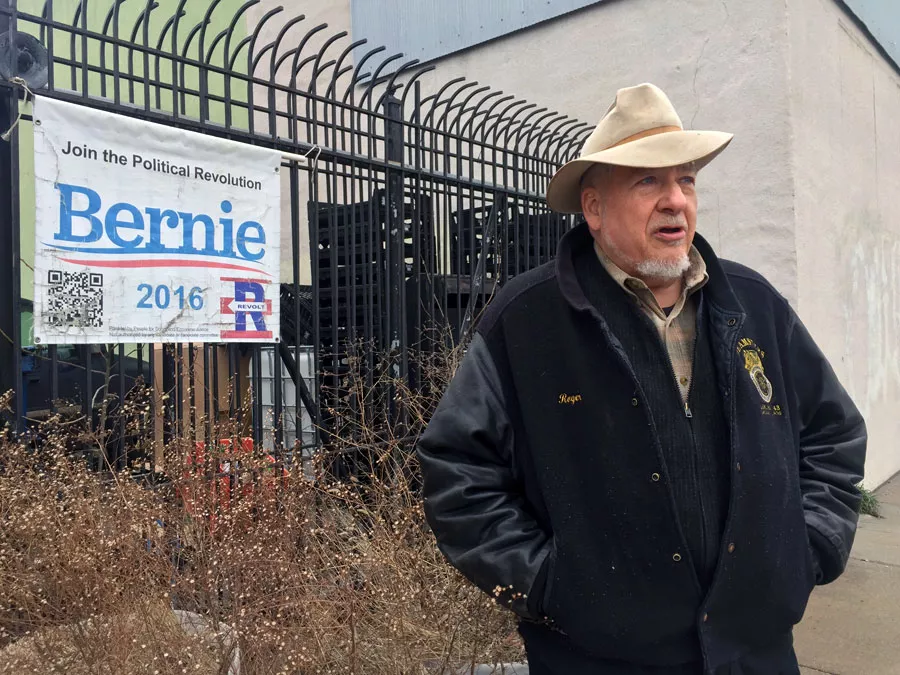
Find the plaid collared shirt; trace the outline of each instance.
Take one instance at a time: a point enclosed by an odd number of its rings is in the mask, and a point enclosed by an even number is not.
[[[674,371],[674,375],[685,406],[687,406],[693,368],[693,355],[696,333],[697,303],[693,295],[709,281],[706,265],[697,249],[692,246],[689,255],[690,266],[684,277],[684,289],[679,299],[667,315],[651,291],[643,281],[629,275],[616,265],[595,242],[595,250],[603,266],[614,280],[635,300],[657,329],[661,340],[667,351]]]

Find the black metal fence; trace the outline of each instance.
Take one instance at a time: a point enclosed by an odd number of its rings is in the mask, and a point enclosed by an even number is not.
[[[28,432],[34,421],[56,412],[82,416],[111,433],[106,460],[121,468],[141,453],[146,462],[161,442],[177,437],[215,443],[220,421],[236,422],[241,432],[281,454],[326,444],[337,423],[335,409],[347,399],[348,378],[361,377],[374,388],[380,371],[416,386],[421,357],[463,338],[497,287],[514,275],[551,259],[569,219],[550,212],[541,196],[555,167],[576,153],[589,130],[585,124],[459,77],[427,92],[422,79],[431,69],[338,33],[328,37],[325,23],[304,30],[304,16],[287,17],[280,7],[267,11],[245,35],[241,27],[260,0],[249,0],[224,19],[217,14],[221,0],[211,0],[198,24],[185,23],[187,0],[82,0],[78,2],[7,0],[11,5],[0,9],[0,35],[8,35],[1,71],[11,75],[47,55],[46,85],[35,93],[185,129],[308,156],[310,161],[283,161],[284,231],[290,233],[289,275],[282,279],[282,342],[278,345],[156,345],[36,346],[28,337],[30,288],[23,288],[21,274],[32,262],[20,255],[23,240],[33,236],[26,206],[20,205],[22,135],[30,133],[27,113],[0,153],[0,391],[15,390],[10,421],[20,432]],[[7,80],[0,83],[0,128],[10,128],[18,115],[24,88]],[[150,386],[146,415],[136,427],[118,414],[140,382]],[[389,403],[366,410],[361,402],[357,414],[371,423],[398,414]],[[8,48],[23,32],[38,39],[40,52]]]

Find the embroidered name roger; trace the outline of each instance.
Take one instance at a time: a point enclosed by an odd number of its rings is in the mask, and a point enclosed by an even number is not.
[[[571,394],[559,394],[558,404],[570,405],[574,405],[578,403],[582,402],[582,396],[579,394],[569,395]]]

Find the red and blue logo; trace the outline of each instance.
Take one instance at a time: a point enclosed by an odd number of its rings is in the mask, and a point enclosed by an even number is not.
[[[221,331],[221,339],[269,339],[273,338],[273,332],[267,329],[265,317],[272,315],[272,301],[265,297],[266,284],[271,283],[265,280],[253,279],[221,278],[222,282],[235,285],[233,296],[220,298],[220,311],[223,317],[234,316],[234,328]]]

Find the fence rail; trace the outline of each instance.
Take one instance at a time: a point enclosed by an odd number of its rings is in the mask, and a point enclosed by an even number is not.
[[[383,392],[385,373],[415,389],[422,386],[422,360],[465,337],[495,290],[511,277],[551,259],[570,218],[549,212],[542,196],[553,170],[577,151],[590,129],[583,123],[460,77],[430,88],[434,67],[408,60],[386,77],[381,71],[403,58],[308,21],[250,0],[228,13],[221,0],[212,0],[201,14],[185,0],[84,0],[78,2],[11,0],[0,9],[0,34],[35,36],[47,60],[46,83],[36,94],[311,158],[283,161],[284,244],[281,343],[274,346],[230,344],[39,346],[30,339],[30,264],[21,244],[33,235],[33,213],[19,167],[31,160],[21,153],[20,135],[30,133],[27,114],[0,152],[0,249],[12,251],[12,264],[0,270],[0,390],[15,390],[13,423],[21,433],[31,430],[34,421],[56,412],[81,415],[116,441],[104,446],[113,466],[155,462],[162,442],[181,437],[216,444],[222,422],[277,454],[304,452],[328,443],[358,422],[391,424],[400,413]],[[8,128],[19,113],[21,86],[0,82],[0,124]],[[149,387],[144,415],[126,414],[140,382]],[[0,57],[9,74],[25,66],[15,48]],[[355,399],[349,381],[359,378],[375,395]]]

